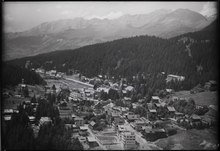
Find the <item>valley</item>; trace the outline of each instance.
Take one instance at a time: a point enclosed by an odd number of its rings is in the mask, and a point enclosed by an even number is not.
[[[77,2],[13,3],[4,2],[4,41],[2,69],[2,95],[1,104],[3,109],[1,126],[2,150],[217,150],[219,146],[217,135],[219,112],[218,106],[219,82],[218,73],[219,69],[218,60],[218,37],[216,33],[218,25],[217,2],[109,2]]]

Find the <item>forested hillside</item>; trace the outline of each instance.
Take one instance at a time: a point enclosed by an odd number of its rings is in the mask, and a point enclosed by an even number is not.
[[[198,32],[185,34],[171,39],[164,39],[153,36],[138,36],[130,38],[126,38],[109,42],[86,46],[78,49],[72,50],[59,51],[15,60],[9,61],[10,63],[24,66],[26,60],[30,60],[33,64],[34,67],[45,66],[47,61],[52,61],[51,67],[56,67],[57,70],[64,71],[71,68],[79,70],[83,74],[89,77],[97,76],[99,74],[108,74],[115,77],[125,77],[129,79],[138,73],[143,73],[148,78],[149,86],[158,82],[158,76],[161,72],[165,72],[167,74],[174,74],[186,76],[186,80],[184,81],[183,88],[188,89],[199,83],[202,83],[211,79],[217,80],[217,56],[217,41],[213,33],[216,30],[207,30],[208,26],[206,29]]]
[[[30,71],[24,68],[22,68],[18,66],[6,64],[3,65],[2,74],[2,83],[3,87],[10,86],[8,85],[12,86],[16,85],[22,82],[22,79],[24,79],[24,82],[27,84],[45,84],[45,81],[37,74],[34,71]]]

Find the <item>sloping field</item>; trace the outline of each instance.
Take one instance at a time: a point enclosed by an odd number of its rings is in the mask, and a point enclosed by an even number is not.
[[[208,143],[213,144],[207,148],[206,149],[213,149],[213,145],[214,146],[218,143],[216,131],[211,129],[198,130],[192,129],[193,130],[181,131],[180,131],[176,134],[167,138],[160,139],[155,142],[155,144],[164,149],[172,149],[175,145],[176,144],[180,144],[183,148],[185,150],[198,150],[205,149],[204,146],[203,145],[199,145],[201,144],[205,141],[206,142],[210,142]]]
[[[192,98],[194,99],[196,104],[199,105],[206,105],[208,106],[212,104],[214,105],[218,105],[218,95],[217,91],[211,92],[212,91],[208,91],[192,94],[190,94],[190,91],[178,91],[180,92],[175,92],[172,96],[182,97],[183,98]]]

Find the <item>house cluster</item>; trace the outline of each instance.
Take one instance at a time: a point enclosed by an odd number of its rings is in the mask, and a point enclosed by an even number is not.
[[[166,80],[167,83],[173,81],[183,81],[186,79],[184,78],[186,77],[177,75],[169,74],[168,73]]]
[[[35,69],[35,72],[41,75],[45,78],[52,79],[59,79],[63,78],[64,73],[60,72],[59,72],[56,70],[52,70],[46,71],[46,70],[42,68],[39,68]]]
[[[207,82],[206,82],[204,87],[206,90],[215,91],[218,89],[218,86],[216,81],[212,80],[211,80]]]
[[[11,117],[14,112],[19,112],[17,110],[9,109],[4,109],[3,113],[3,117],[5,121],[10,121],[11,119]]]
[[[51,71],[46,71],[45,74],[45,78],[55,79],[59,79],[63,78],[64,73],[60,72],[58,72],[55,70],[49,70]]]

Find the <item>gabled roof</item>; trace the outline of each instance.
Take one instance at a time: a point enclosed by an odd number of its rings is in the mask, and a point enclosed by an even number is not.
[[[174,107],[172,106],[167,106],[168,111],[173,112],[175,112],[176,111]]]
[[[152,99],[155,100],[159,100],[161,99],[157,96],[152,96]]]
[[[87,137],[89,143],[90,142],[96,142],[96,139],[95,138],[90,136],[91,137]]]
[[[105,109],[108,109],[113,107],[115,105],[112,103],[110,103],[102,107]]]
[[[73,120],[83,120],[83,118],[77,117]]]
[[[4,113],[13,113],[13,109],[4,109]]]
[[[114,117],[116,117],[120,116],[120,115],[116,113],[112,113],[113,118]]]
[[[131,91],[135,88],[132,86],[127,86],[125,89],[125,90],[130,91]]]
[[[80,126],[80,130],[88,130],[88,128],[84,126]]]
[[[195,114],[194,113],[191,117],[192,119],[196,119],[200,120],[201,118],[201,117]]]
[[[155,103],[156,106],[159,107],[162,105],[159,103]]]
[[[126,90],[122,90],[122,93],[127,93],[127,91]]]
[[[150,109],[148,110],[152,113],[156,113],[157,112],[156,109]]]
[[[163,107],[167,104],[164,102],[162,102],[161,105]]]
[[[94,126],[96,123],[93,121],[91,121],[90,124],[92,126]]]
[[[11,120],[11,115],[5,115],[4,118],[5,121],[7,121]]]

